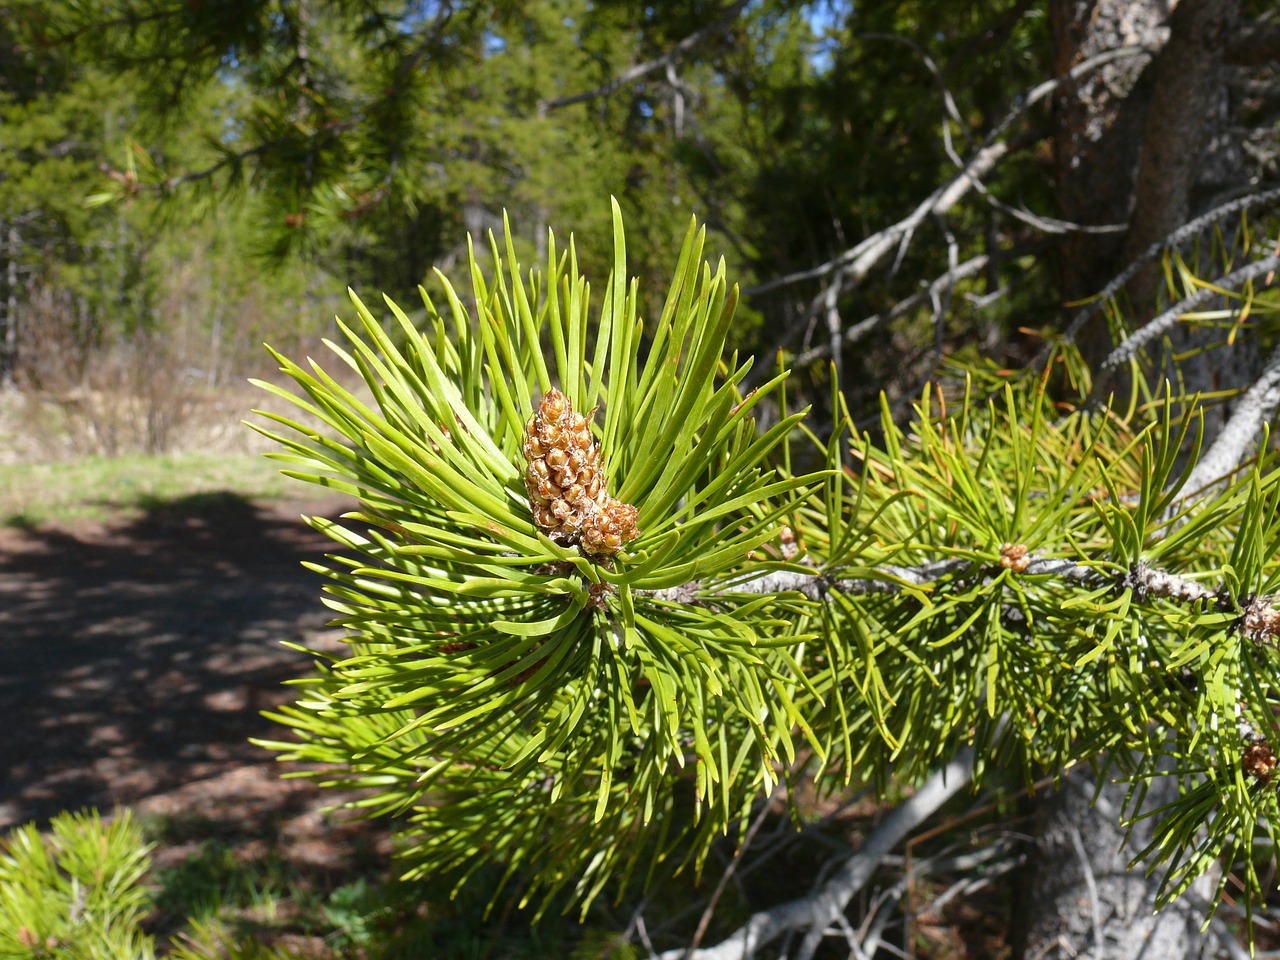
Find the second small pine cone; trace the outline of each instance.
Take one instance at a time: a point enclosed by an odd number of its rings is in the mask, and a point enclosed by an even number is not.
[[[574,411],[568,398],[554,387],[543,395],[536,413],[526,424],[523,452],[527,462],[524,479],[536,525],[550,538],[566,544],[578,544],[584,553],[595,555],[612,555],[637,536],[636,508],[609,496],[599,461],[599,452],[586,418]]]
[[[636,507],[609,496],[604,505],[596,510],[586,521],[583,526],[580,541],[581,549],[590,554],[614,554],[626,543],[637,538],[639,532],[636,525],[638,511]]]

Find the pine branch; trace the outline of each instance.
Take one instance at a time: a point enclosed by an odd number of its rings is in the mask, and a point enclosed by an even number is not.
[[[828,573],[805,573],[781,570],[744,580],[720,582],[708,591],[713,594],[734,593],[763,594],[798,593],[813,601],[824,602],[832,592],[850,595],[896,595],[906,586],[926,587],[973,566],[970,560],[959,558],[947,558],[910,567],[885,565],[874,578],[841,578]],[[1096,567],[1080,564],[1067,559],[1026,554],[1019,559],[1025,564],[1019,575],[1048,576],[1079,584],[1099,586],[1109,582],[1118,588],[1132,588],[1141,596],[1160,597],[1188,602],[1216,600],[1219,594],[1194,580],[1154,568],[1139,562],[1129,571],[1108,576]],[[693,581],[679,586],[645,593],[654,600],[690,604],[705,594],[702,583]],[[991,570],[980,570],[985,579],[992,575]]]
[[[600,86],[580,93],[539,102],[539,113],[608,96],[625,86],[653,72],[677,64],[682,57],[708,37],[736,19],[747,5],[748,0],[737,0],[719,17],[688,35],[659,57],[631,66]]]
[[[847,859],[833,877],[811,894],[754,914],[744,925],[719,944],[691,952],[681,947],[661,954],[660,960],[749,960],[761,947],[788,931],[807,931],[818,936],[843,913],[850,900],[870,879],[877,867],[899,842],[970,782],[972,775],[973,752],[967,748],[960,751],[954,760],[932,775],[912,797],[894,809],[866,839],[858,852]]]

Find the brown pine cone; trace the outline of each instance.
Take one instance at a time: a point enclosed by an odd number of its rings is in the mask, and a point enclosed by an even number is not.
[[[609,497],[599,462],[598,446],[591,434],[587,419],[573,411],[570,400],[554,387],[542,396],[537,412],[527,423],[523,452],[527,462],[524,479],[536,524],[552,539],[565,544],[579,543],[584,552],[591,554],[612,554],[638,535],[635,525],[636,509]]]

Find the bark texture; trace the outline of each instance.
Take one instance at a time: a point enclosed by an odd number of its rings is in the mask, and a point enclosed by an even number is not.
[[[1149,92],[1142,76],[1169,35],[1165,5],[1148,0],[1050,0],[1049,9],[1056,76],[1064,75],[1077,63],[1110,50],[1133,45],[1149,46],[1153,54],[1118,60],[1059,90],[1054,105],[1054,164],[1060,217],[1089,226],[1125,222],[1129,219]],[[1117,270],[1124,235],[1075,234],[1064,237],[1059,260],[1059,285],[1066,301],[1091,295]]]
[[[1123,252],[1128,260],[1185,223],[1190,217],[1193,188],[1202,183],[1204,190],[1222,189],[1228,179],[1238,178],[1242,165],[1232,157],[1234,139],[1227,125],[1228,99],[1223,60],[1226,40],[1239,16],[1239,0],[1180,0],[1171,19],[1168,39],[1149,70],[1151,91],[1143,123],[1140,156],[1134,189],[1133,216]],[[1160,274],[1157,264],[1134,278],[1133,300],[1142,305],[1150,300]]]
[[[1130,223],[1126,234],[1067,236],[1060,249],[1059,287],[1065,302],[1093,296],[1121,265],[1189,220],[1194,213],[1224,191],[1245,181],[1245,164],[1233,118],[1225,62],[1228,42],[1237,31],[1240,0],[1051,0],[1050,9],[1056,71],[1063,72],[1080,60],[1127,44],[1150,48],[1150,56],[1119,61],[1060,91],[1055,107],[1055,158],[1056,190],[1062,218],[1083,224]],[[1156,263],[1138,272],[1127,287],[1136,323],[1159,313],[1160,266]],[[1224,378],[1192,365],[1181,370],[1190,390],[1212,390],[1238,385],[1255,367]],[[1087,359],[1097,362],[1110,346],[1102,323],[1078,338]],[[1192,343],[1177,343],[1176,352],[1186,352]]]
[[[1151,820],[1136,823],[1128,846],[1123,846],[1124,832],[1119,825],[1125,793],[1124,785],[1105,783],[1096,803],[1092,803],[1096,782],[1090,770],[1077,770],[1036,809],[1035,839],[1024,881],[1019,887],[1013,927],[1014,955],[1029,960],[1103,960],[1191,960],[1212,955],[1208,939],[1200,934],[1204,903],[1212,893],[1211,878],[1203,878],[1189,893],[1157,914],[1153,913],[1157,883],[1138,870],[1125,869],[1133,851],[1140,849],[1151,837]],[[1165,777],[1153,782],[1144,807],[1150,810],[1175,798],[1177,787],[1172,777]]]
[[[1172,16],[1169,38],[1150,69],[1151,94],[1147,108],[1134,193],[1134,210],[1123,253],[1126,261],[1190,220],[1198,205],[1244,180],[1244,162],[1232,120],[1224,58],[1228,38],[1234,34],[1239,15],[1239,0],[1179,0]],[[1252,381],[1260,370],[1255,337],[1240,337],[1233,346],[1209,352],[1202,349],[1221,340],[1221,332],[1178,325],[1170,336],[1172,353],[1184,357],[1177,363],[1167,357],[1165,377],[1176,383],[1180,377],[1184,392],[1205,394],[1237,388]],[[1157,261],[1136,272],[1127,289],[1137,322],[1143,322],[1160,311],[1161,269]],[[1229,410],[1221,405],[1207,409],[1206,426],[1211,436],[1224,426]],[[1229,306],[1221,297],[1212,307]]]

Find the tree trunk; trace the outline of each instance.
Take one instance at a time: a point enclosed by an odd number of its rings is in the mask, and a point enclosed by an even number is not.
[[[1239,0],[1180,0],[1172,17],[1169,38],[1151,68],[1151,94],[1143,123],[1140,156],[1134,191],[1134,212],[1124,248],[1126,262],[1189,220],[1193,187],[1202,180],[1206,167],[1200,160],[1208,151],[1229,152],[1230,132],[1221,128],[1212,134],[1215,123],[1222,124],[1227,98],[1223,59],[1226,38],[1238,17]],[[1142,291],[1135,295],[1135,300],[1146,301]]]
[[[1242,155],[1231,126],[1223,50],[1239,16],[1239,0],[1181,0],[1172,15],[1169,39],[1151,67],[1151,94],[1144,122],[1139,163],[1134,190],[1134,210],[1121,261],[1127,262],[1192,218],[1196,193],[1212,195],[1244,181]],[[1180,326],[1170,337],[1173,354],[1182,356],[1175,371],[1172,359],[1167,359],[1166,377],[1176,383],[1180,379],[1186,392],[1205,394],[1241,387],[1255,379],[1262,365],[1254,337],[1239,338],[1231,347],[1212,351],[1203,349],[1223,337],[1219,331]],[[1138,324],[1146,321],[1165,305],[1158,302],[1162,279],[1161,265],[1156,261],[1141,269],[1128,284],[1128,295]],[[1226,423],[1228,408],[1218,405],[1207,410],[1206,428],[1211,436]]]
[[[1119,822],[1127,786],[1107,782],[1093,803],[1096,781],[1086,768],[1067,777],[1061,787],[1036,804],[1034,836],[1024,883],[1018,887],[1012,936],[1015,956],[1048,960],[1079,958],[1137,960],[1188,960],[1208,955],[1206,939],[1198,930],[1204,919],[1203,905],[1213,892],[1213,878],[1204,876],[1191,890],[1157,914],[1153,913],[1159,876],[1147,878],[1140,869],[1126,869],[1131,856],[1151,839],[1152,820],[1136,823],[1127,846]],[[1177,797],[1177,784],[1171,776],[1153,781],[1144,808],[1152,809]]]
[[[1125,223],[1129,218],[1142,138],[1142,127],[1149,95],[1147,85],[1139,81],[1168,35],[1163,4],[1150,0],[1050,0],[1049,12],[1053,43],[1055,75],[1064,75],[1077,63],[1113,49],[1144,44],[1154,52],[1114,61],[1071,84],[1062,85],[1055,100],[1054,159],[1058,208],[1064,220],[1087,225]],[[1059,250],[1059,287],[1066,301],[1090,296],[1117,271],[1124,240],[1123,234],[1082,234],[1068,234]]]
[[[1058,280],[1064,302],[1092,296],[1133,257],[1165,237],[1196,213],[1196,200],[1203,202],[1245,179],[1243,156],[1233,130],[1224,64],[1225,45],[1240,14],[1237,0],[1051,0],[1050,15],[1056,72],[1061,74],[1082,60],[1123,46],[1146,46],[1151,53],[1119,60],[1060,90],[1055,106],[1055,171],[1058,206],[1064,220],[1090,225],[1129,223],[1127,233],[1068,235],[1059,249]],[[1155,315],[1160,267],[1157,263],[1138,275],[1127,287],[1138,324]],[[1097,361],[1110,347],[1101,322],[1078,341],[1087,358]]]
[[[4,313],[0,323],[0,389],[11,388],[15,383],[18,343],[18,257],[20,236],[16,226],[11,224],[5,231],[5,282]]]

